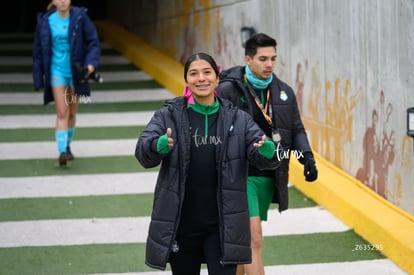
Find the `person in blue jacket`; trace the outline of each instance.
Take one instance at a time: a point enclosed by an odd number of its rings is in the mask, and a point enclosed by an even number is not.
[[[32,67],[35,90],[44,89],[44,105],[54,101],[57,115],[55,129],[55,136],[59,152],[59,166],[65,166],[73,157],[70,146],[75,131],[76,113],[78,108],[79,98],[91,96],[88,81],[84,81],[86,76],[92,73],[97,69],[100,58],[100,41],[95,26],[87,14],[87,8],[71,6],[71,0],[53,0],[50,9],[38,15],[33,48],[33,63]],[[85,68],[85,74],[75,68]]]
[[[186,96],[177,97],[166,102],[164,107],[156,111],[139,138],[136,146],[135,155],[143,167],[149,168],[161,165],[154,194],[154,201],[146,247],[146,264],[153,268],[164,269],[169,261],[173,275],[191,275],[200,274],[201,263],[206,261],[209,274],[222,275],[235,275],[237,264],[250,263],[251,259],[249,214],[247,202],[247,168],[249,163],[255,165],[260,169],[276,169],[280,162],[275,156],[275,143],[266,137],[264,133],[247,113],[233,106],[230,101],[217,97],[214,92],[219,80],[218,73],[218,66],[210,55],[203,53],[198,53],[189,57],[184,66],[184,76],[189,92]]]

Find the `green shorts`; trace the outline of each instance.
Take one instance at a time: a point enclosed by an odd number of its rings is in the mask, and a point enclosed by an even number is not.
[[[269,177],[262,177],[248,176],[247,189],[248,205],[250,217],[260,216],[261,221],[267,221],[267,213],[271,203],[273,197],[274,191],[274,179]]]

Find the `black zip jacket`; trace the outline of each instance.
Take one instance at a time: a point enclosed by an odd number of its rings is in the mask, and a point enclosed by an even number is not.
[[[139,138],[136,147],[135,156],[144,168],[151,168],[161,164],[155,190],[153,208],[146,246],[146,264],[151,267],[164,270],[169,257],[180,219],[190,158],[190,140],[189,121],[187,113],[187,101],[185,97],[179,97],[166,102],[164,107],[156,112]],[[218,173],[218,183],[217,204],[219,215],[218,220],[220,233],[221,259],[221,264],[243,264],[251,262],[250,234],[250,227],[246,193],[247,185],[247,170],[249,161],[262,169],[275,169],[279,164],[278,159],[267,159],[260,155],[257,148],[252,145],[261,139],[263,132],[248,114],[232,106],[230,101],[219,99],[220,107],[218,112],[217,135],[223,138],[222,143],[216,147],[216,158],[215,163]],[[162,155],[156,152],[158,138],[166,133],[167,128],[171,128],[174,141],[174,147],[168,154]]]
[[[274,171],[275,183],[275,192],[273,198],[273,203],[278,203],[279,211],[288,210],[288,184],[289,160],[290,152],[295,150],[307,156],[313,158],[313,154],[310,146],[304,126],[301,119],[297,104],[296,97],[291,87],[279,79],[273,73],[273,79],[270,85],[272,113],[272,122],[274,129],[278,131],[282,138],[276,155],[281,161],[281,165]],[[220,82],[217,91],[220,97],[230,100],[236,106],[250,114],[268,137],[272,137],[272,130],[264,118],[248,90],[244,82],[245,67],[241,66],[237,66],[221,72],[220,77]],[[298,160],[303,164],[303,157]],[[296,154],[300,157],[300,153]]]

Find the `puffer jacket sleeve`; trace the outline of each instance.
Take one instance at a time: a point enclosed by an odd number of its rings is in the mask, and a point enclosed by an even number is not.
[[[41,17],[44,13],[39,13],[37,16],[37,23],[34,36],[33,52],[32,69],[33,81],[35,89],[35,90],[39,90],[40,88],[44,87],[43,74],[44,74],[43,69],[43,58],[42,53],[41,38],[41,34],[42,24]]]
[[[135,156],[141,165],[145,168],[151,168],[156,166],[160,164],[162,160],[165,155],[159,154],[157,151],[157,142],[160,136],[164,135],[166,132],[165,121],[165,117],[164,117],[166,110],[164,107],[163,109],[156,111],[144,130],[140,135],[139,139],[138,139],[135,151]]]
[[[259,169],[264,170],[274,170],[280,165],[280,161],[275,156],[271,159],[267,159],[260,154],[258,150],[253,144],[259,142],[264,134],[264,133],[260,128],[253,120],[249,114],[239,109],[237,117],[242,118],[246,121],[245,126],[246,124],[246,145],[248,149],[247,152],[247,156],[250,163],[255,166]]]
[[[83,35],[84,43],[86,48],[85,50],[86,54],[84,62],[84,66],[88,65],[89,64],[93,65],[95,69],[98,67],[100,59],[100,44],[98,35],[95,26],[89,17],[85,14],[84,19],[83,17],[84,22]]]

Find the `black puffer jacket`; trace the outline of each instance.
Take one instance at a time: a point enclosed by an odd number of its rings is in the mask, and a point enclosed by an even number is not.
[[[275,171],[275,192],[273,198],[273,203],[278,203],[279,211],[287,210],[288,206],[288,181],[289,159],[287,153],[296,150],[313,158],[313,155],[308,140],[306,132],[301,119],[297,104],[296,97],[291,87],[279,79],[273,73],[273,79],[270,85],[273,115],[272,120],[275,127],[280,134],[282,138],[277,155],[282,161],[281,165]],[[245,100],[252,97],[244,83],[245,67],[237,66],[221,72],[220,77],[220,83],[216,90],[220,97],[228,99],[241,109],[249,113],[268,136],[271,137],[272,131],[261,114],[261,112],[253,100]],[[303,162],[303,157],[298,160]],[[296,155],[300,156],[300,152]]]
[[[146,264],[151,267],[164,270],[170,254],[173,241],[176,234],[184,197],[185,185],[190,159],[190,139],[189,122],[187,112],[187,101],[185,97],[179,97],[167,102],[164,108],[157,110],[146,128],[141,134],[137,143],[135,155],[139,162],[147,169],[161,164],[155,190],[153,208],[146,246]],[[221,260],[222,264],[241,264],[251,262],[249,217],[246,193],[247,171],[248,161],[264,169],[275,169],[280,162],[275,159],[270,160],[261,156],[253,144],[261,139],[263,133],[247,113],[233,107],[229,101],[219,99],[220,106],[218,115],[217,136],[222,137],[222,143],[217,146],[216,157],[216,162],[218,174],[218,194],[219,224],[222,256]],[[156,152],[158,138],[166,133],[167,128],[171,128],[174,141],[174,148],[165,156]]]

